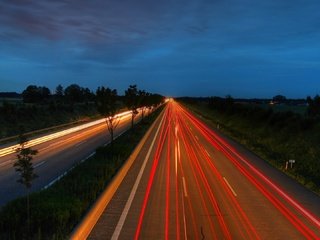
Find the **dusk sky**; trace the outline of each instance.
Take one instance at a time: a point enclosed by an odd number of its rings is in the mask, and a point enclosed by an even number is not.
[[[224,96],[229,94],[235,97],[271,97],[280,93],[290,98],[312,96],[320,92],[320,0],[143,0],[0,0],[0,91],[21,91],[31,84],[49,87],[52,91],[59,83],[65,87],[73,83],[95,90],[102,85],[113,88],[117,88],[120,94],[131,84],[137,84],[139,89],[160,93],[167,96]]]

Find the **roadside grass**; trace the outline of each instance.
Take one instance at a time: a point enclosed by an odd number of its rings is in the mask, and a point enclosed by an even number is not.
[[[0,139],[10,137],[21,134],[21,128],[23,128],[23,132],[30,132],[52,127],[63,124],[86,120],[95,119],[99,117],[99,115],[96,110],[94,103],[68,105],[64,104],[42,104],[44,105],[26,104],[16,105],[9,102],[5,102],[5,104],[0,107]]]
[[[134,129],[130,130],[123,134],[114,141],[112,153],[110,144],[105,147],[99,147],[94,156],[79,164],[65,176],[49,188],[30,195],[30,229],[28,234],[27,224],[26,197],[23,197],[10,202],[1,209],[0,214],[0,239],[67,239],[73,228],[77,225],[88,210],[105,188],[129,156],[163,108],[162,106],[149,116],[144,119],[146,120],[135,125]]]
[[[301,105],[290,105],[282,104],[284,105],[278,104],[273,105],[267,104],[261,104],[257,106],[259,106],[265,109],[266,109],[270,108],[276,112],[283,112],[290,111],[296,113],[297,113],[303,116],[306,115],[307,111],[307,106]]]
[[[219,131],[230,137],[272,165],[298,181],[305,186],[320,195],[320,151],[319,140],[320,126],[319,121],[306,129],[299,129],[296,118],[292,117],[290,122],[277,120],[273,122],[272,119],[277,118],[272,115],[268,116],[251,116],[250,112],[247,116],[235,113],[222,113],[213,109],[208,107],[206,103],[200,102],[192,104],[183,102],[183,105],[201,117],[213,128],[217,129],[219,124]],[[286,161],[293,159],[296,161],[292,168],[285,169]]]

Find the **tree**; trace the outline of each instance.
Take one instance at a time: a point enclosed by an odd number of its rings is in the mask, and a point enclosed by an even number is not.
[[[309,116],[313,117],[319,115],[320,115],[320,96],[318,95],[316,95],[313,99],[309,96],[307,97],[308,109],[307,111]]]
[[[28,232],[29,234],[30,224],[30,213],[29,192],[32,185],[32,181],[38,176],[34,173],[34,170],[32,162],[33,156],[34,156],[39,152],[36,150],[34,150],[29,147],[25,147],[28,142],[26,136],[21,133],[19,136],[19,140],[18,142],[19,146],[16,150],[17,154],[17,160],[13,165],[15,169],[20,175],[19,179],[17,181],[25,186],[27,190],[27,222]]]
[[[60,84],[56,87],[55,94],[56,96],[60,98],[63,97],[64,93],[64,90],[62,85]]]
[[[82,102],[84,100],[83,97],[83,93],[82,89],[79,85],[75,84],[72,84],[66,88],[64,92],[65,96],[71,103]]]
[[[51,94],[49,89],[46,87],[39,87],[35,85],[30,85],[22,92],[23,100],[26,103],[38,103],[49,98]]]
[[[48,88],[44,86],[42,87],[40,87],[38,88],[40,92],[41,97],[41,101],[42,100],[50,98],[51,93],[49,89],[50,88]]]
[[[89,90],[91,89],[87,88],[82,88],[82,92],[83,98],[87,105],[90,101],[94,101],[95,97],[94,93]]]
[[[147,92],[143,90],[139,90],[138,93],[139,101],[138,99],[140,110],[141,108],[141,111],[142,123],[144,120],[145,111],[147,110],[150,100],[150,93]]]
[[[281,95],[277,95],[275,96],[274,96],[272,100],[274,102],[272,103],[278,104],[282,104],[286,103],[287,100],[285,96]]]
[[[150,100],[150,104],[153,106],[151,107],[155,107],[157,106],[163,102],[165,98],[161,95],[159,94],[153,94],[149,97],[151,98]]]
[[[137,86],[135,85],[130,85],[128,89],[125,92],[125,104],[130,111],[131,109],[131,127],[133,130],[134,120],[135,116],[139,113],[138,110],[139,104],[139,100]]]
[[[96,92],[96,103],[98,112],[105,118],[107,126],[107,128],[109,132],[111,140],[111,146],[113,146],[114,134],[114,132],[120,121],[120,118],[116,116],[118,110],[117,105],[117,101],[118,97],[116,89],[111,90],[110,88],[100,87],[99,87]]]

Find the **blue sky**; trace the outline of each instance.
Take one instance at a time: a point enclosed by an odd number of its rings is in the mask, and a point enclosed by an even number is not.
[[[115,0],[0,0],[0,91],[21,91],[31,84],[46,86],[53,90],[59,84],[66,86],[75,83],[93,90],[102,85],[118,89],[120,93],[131,84],[137,84],[139,88],[169,96],[224,96],[229,94],[235,97],[271,97],[278,94],[282,94],[288,97],[304,97],[320,93],[320,2],[316,0],[270,0],[266,1],[256,0]]]

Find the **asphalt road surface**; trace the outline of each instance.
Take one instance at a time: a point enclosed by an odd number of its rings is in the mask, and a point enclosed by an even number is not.
[[[170,101],[163,112],[156,121],[147,140],[139,152],[134,162],[100,217],[96,219],[96,223],[87,239],[320,239],[320,197],[306,189],[282,173],[275,169],[241,146],[207,127],[204,123],[174,101]]]
[[[37,191],[47,186],[52,183],[65,173],[76,164],[85,159],[94,153],[97,147],[107,144],[110,140],[109,134],[105,123],[102,120],[102,123],[77,131],[65,135],[60,132],[57,133],[63,136],[49,140],[46,139],[39,144],[32,147],[32,149],[36,149],[40,152],[33,158],[33,166],[38,177],[33,181],[31,191]],[[26,188],[17,182],[18,178],[18,174],[13,167],[13,164],[16,159],[16,153],[6,154],[0,155],[0,206],[1,206],[13,199],[26,194]],[[115,137],[119,136],[122,133],[130,128],[131,124],[131,114],[123,115],[115,132]],[[0,146],[0,151],[4,149],[9,146]],[[136,116],[136,121],[140,120],[140,116]],[[37,140],[45,138],[48,136],[42,136]]]

